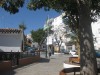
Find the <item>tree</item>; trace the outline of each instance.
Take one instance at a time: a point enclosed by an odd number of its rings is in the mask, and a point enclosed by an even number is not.
[[[34,10],[39,9],[43,7],[44,7],[45,10],[53,9],[57,11],[61,11],[62,13],[62,11],[66,13],[66,16],[64,17],[69,17],[67,18],[71,21],[70,23],[72,24],[70,24],[72,28],[72,29],[76,29],[76,28],[78,29],[78,33],[80,44],[80,55],[81,75],[97,75],[97,66],[95,53],[94,49],[93,40],[91,26],[91,22],[96,20],[96,16],[100,15],[100,0],[30,0],[30,4],[29,2],[28,7],[30,10]]]
[[[79,58],[80,60],[80,47],[79,43],[80,45],[79,38],[75,33],[73,34],[74,33],[70,34],[71,39],[71,43],[72,42],[75,44],[77,52]]]
[[[56,29],[52,30],[53,31],[53,35],[57,45],[58,45],[58,52],[62,51],[60,49],[60,48],[62,44],[64,41],[63,42],[64,38],[67,38],[65,37],[67,34],[67,32],[65,28],[64,29],[65,25],[63,26],[59,25]]]
[[[67,17],[63,17],[63,22],[67,25],[69,25],[71,31],[73,32],[70,34],[69,35],[71,39],[70,43],[71,42],[72,42],[76,45],[76,49],[78,54],[79,59],[80,57],[80,47],[79,43],[80,45],[79,36],[79,32],[78,25],[79,27],[78,18],[76,22],[75,19],[71,18],[73,19],[71,19]]]
[[[23,33],[23,36],[22,47],[23,52],[25,48],[24,47],[26,44],[26,40],[27,42],[25,35],[24,36],[24,31],[26,28],[25,24],[24,23],[20,24],[19,25],[19,29],[21,29]]]
[[[56,42],[57,46],[58,44],[58,52],[61,52],[61,49],[60,48],[63,42],[63,39],[64,35],[62,35],[62,36],[57,33],[55,34],[54,35]]]
[[[35,31],[33,30],[32,29],[31,34],[33,41],[38,43],[39,47],[39,49],[38,47],[39,51],[42,44],[45,39],[45,31],[43,29],[39,29]]]
[[[0,7],[4,9],[6,11],[12,13],[10,14],[14,14],[18,12],[20,7],[22,7],[24,3],[24,0],[0,0]]]

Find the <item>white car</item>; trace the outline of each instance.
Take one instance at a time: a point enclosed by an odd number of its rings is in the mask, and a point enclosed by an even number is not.
[[[70,54],[74,57],[78,57],[78,55],[77,55],[75,50],[70,50],[69,54]]]
[[[76,51],[74,50],[70,50],[69,54],[74,55],[76,54]]]

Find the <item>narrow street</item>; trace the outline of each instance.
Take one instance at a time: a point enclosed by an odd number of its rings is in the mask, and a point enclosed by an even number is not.
[[[15,69],[3,75],[59,75],[59,72],[62,68],[63,70],[63,62],[66,60],[68,60],[69,55],[60,54],[56,54],[54,55],[53,55],[49,58],[51,59],[41,58],[41,60],[39,62],[35,63],[33,63],[29,65]]]

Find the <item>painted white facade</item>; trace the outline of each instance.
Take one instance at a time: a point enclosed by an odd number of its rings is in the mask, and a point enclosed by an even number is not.
[[[21,52],[22,44],[23,36],[22,32],[18,33],[1,33],[0,31],[0,52]]]
[[[27,33],[26,38],[32,40],[31,35],[32,34],[28,34]]]
[[[61,14],[61,15],[55,18],[54,19],[52,23],[52,27],[54,27],[52,29],[54,33],[53,32],[53,36],[54,38],[53,37],[54,41],[52,42],[57,42],[57,41],[61,42],[60,38],[61,36],[63,43],[62,41],[62,45],[60,42],[61,45],[61,49],[62,49],[66,50],[67,48],[65,43],[67,42],[65,41],[63,41],[67,38],[64,36],[66,31],[66,26],[63,22],[62,18],[64,15],[65,14]],[[57,39],[56,41],[55,39],[56,37]]]
[[[94,46],[96,50],[100,50],[100,18],[97,22],[93,23],[92,24],[92,31],[94,36],[93,36],[95,41],[94,42]]]
[[[67,30],[63,27],[67,27],[66,26],[63,22],[62,17],[65,15],[63,14],[55,18],[54,19],[52,23],[52,30],[54,31],[58,31],[58,30],[63,32]]]
[[[62,18],[65,14],[64,13],[59,16],[53,19],[52,23],[51,24],[52,28],[51,29],[53,32],[53,34],[48,35],[48,36],[47,39],[47,45],[50,45],[48,43],[52,44],[57,42],[58,40],[60,42],[62,40],[58,39],[61,37],[63,42],[62,41],[61,48],[62,48],[66,50],[71,49],[72,49],[72,46],[66,46],[66,43],[70,41],[71,39],[65,36],[68,32],[69,33],[70,30],[69,29],[68,25],[66,25],[63,23],[63,19]],[[48,37],[52,37],[50,38],[48,38]],[[54,39],[57,38],[57,40]],[[49,41],[48,42],[48,40],[49,40]],[[71,48],[68,48],[69,47]],[[73,46],[73,48],[74,48],[74,47]]]

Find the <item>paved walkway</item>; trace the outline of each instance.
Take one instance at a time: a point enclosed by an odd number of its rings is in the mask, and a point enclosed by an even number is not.
[[[18,68],[10,72],[9,72],[6,74],[4,75],[59,75],[59,72],[62,68],[63,70],[63,63],[66,59],[67,61],[69,56],[68,55],[60,54],[56,54],[54,55],[53,55],[49,58],[51,59],[48,59],[42,58],[39,62],[28,65],[20,68]]]

